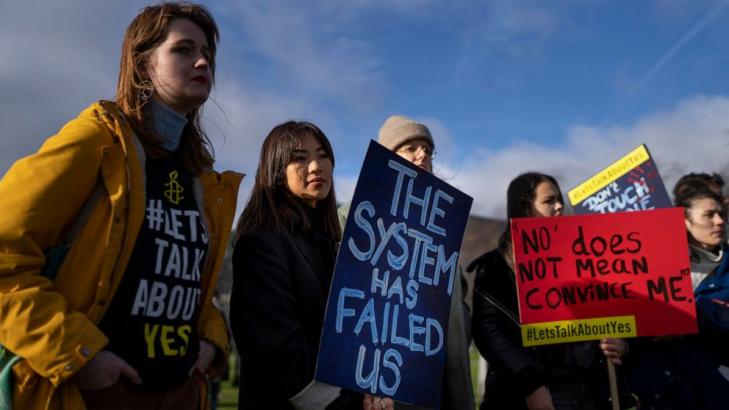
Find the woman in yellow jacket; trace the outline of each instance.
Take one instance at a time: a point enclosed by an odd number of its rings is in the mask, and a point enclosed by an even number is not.
[[[14,409],[197,408],[204,405],[204,376],[222,371],[230,347],[223,315],[213,304],[213,293],[233,218],[241,175],[230,172],[219,174],[212,171],[213,157],[199,122],[199,109],[208,97],[213,82],[218,29],[210,13],[201,6],[184,3],[165,3],[143,9],[130,25],[124,39],[116,101],[95,103],[46,141],[37,153],[16,162],[0,182],[0,346],[20,358],[12,367]],[[46,251],[65,241],[71,242],[62,264],[49,277],[41,272],[51,263]]]

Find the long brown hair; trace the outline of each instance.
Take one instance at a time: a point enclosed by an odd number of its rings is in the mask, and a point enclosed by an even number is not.
[[[142,81],[146,80],[145,68],[153,51],[166,39],[170,25],[175,19],[188,19],[197,25],[204,32],[210,52],[209,63],[214,83],[216,50],[219,39],[219,31],[211,14],[204,6],[182,2],[168,2],[143,8],[127,28],[122,47],[119,75],[115,101],[129,121],[148,154],[154,157],[163,154],[160,137],[144,126],[147,121],[143,107],[146,102],[140,98],[139,90],[143,88]],[[214,158],[211,144],[200,124],[201,106],[187,114],[188,122],[184,129],[179,151],[183,161],[190,171],[196,175],[213,166]]]
[[[294,153],[306,135],[310,135],[316,139],[331,160],[333,170],[335,162],[331,144],[323,132],[314,124],[307,122],[288,121],[273,128],[263,143],[258,168],[250,197],[240,217],[237,228],[238,236],[259,227],[267,227],[278,231],[285,230],[291,231],[299,224],[305,232],[312,227],[304,203],[289,190],[286,181],[286,167],[293,161]],[[334,242],[340,242],[341,230],[336,210],[337,209],[333,178],[328,196],[317,203],[317,210],[322,216],[326,236]]]

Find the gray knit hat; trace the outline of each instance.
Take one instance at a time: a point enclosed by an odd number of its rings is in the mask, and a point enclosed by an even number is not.
[[[418,123],[407,117],[399,115],[393,115],[386,120],[379,132],[378,138],[378,142],[387,148],[393,151],[406,142],[417,139],[422,139],[429,142],[432,147],[436,148],[433,139],[429,130],[425,125]]]

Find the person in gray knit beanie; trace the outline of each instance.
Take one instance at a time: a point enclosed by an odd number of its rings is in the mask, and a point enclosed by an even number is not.
[[[428,128],[424,125],[402,115],[392,115],[384,123],[379,132],[378,138],[378,142],[395,153],[416,165],[429,172],[432,172],[432,159],[435,145],[431,134]]]
[[[429,130],[426,126],[415,121],[405,116],[399,115],[391,115],[384,123],[379,132],[378,138],[378,142],[390,150],[395,151],[404,144],[412,140],[419,139],[426,141],[434,148],[435,146],[432,136]]]

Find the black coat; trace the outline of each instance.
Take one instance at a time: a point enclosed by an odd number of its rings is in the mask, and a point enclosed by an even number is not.
[[[571,403],[592,403],[596,408],[609,406],[607,373],[604,358],[595,342],[570,343],[535,347],[523,347],[519,322],[516,280],[513,272],[498,250],[491,250],[475,260],[468,269],[477,271],[474,292],[472,330],[474,342],[489,365],[486,380],[486,389],[482,408],[493,409],[525,409],[527,396],[543,384],[550,389],[556,408],[572,408]]]
[[[313,379],[335,255],[334,244],[315,232],[276,232],[272,229],[258,228],[241,236],[235,246],[233,257],[234,282],[231,300],[231,326],[242,361],[241,366],[241,399],[251,404],[246,408],[263,409],[291,409],[288,399],[304,389]]]
[[[476,268],[476,274],[473,303],[472,333],[474,342],[488,363],[488,372],[485,383],[486,391],[484,399],[484,408],[525,408],[525,398],[538,387],[546,384],[546,377],[534,349],[524,348],[521,343],[515,278],[510,268],[496,249],[481,256],[469,266],[469,270]]]

